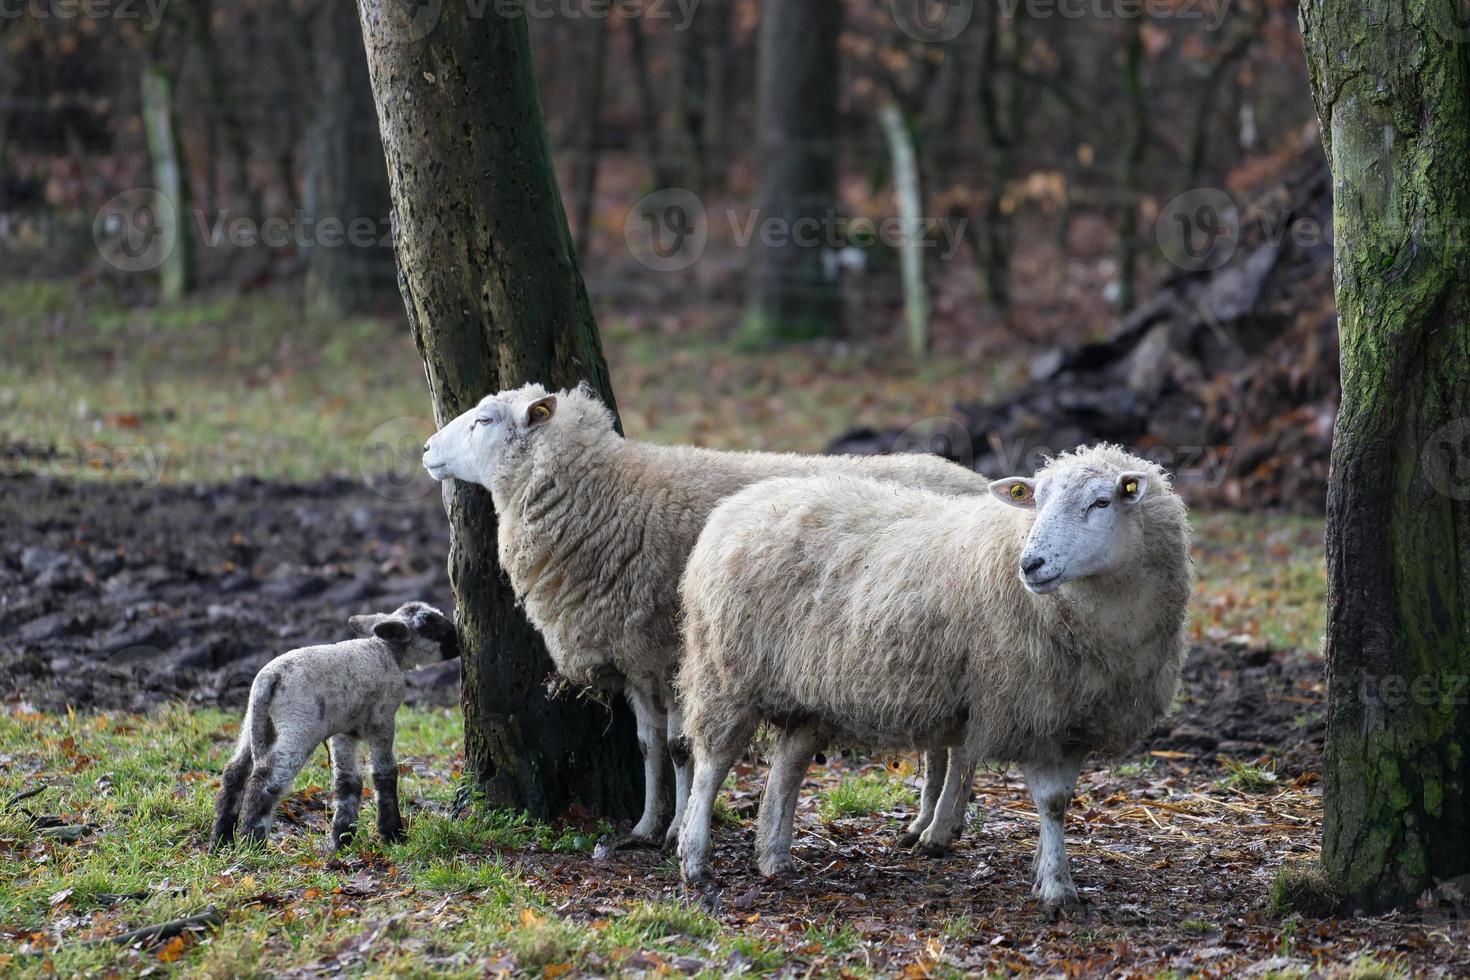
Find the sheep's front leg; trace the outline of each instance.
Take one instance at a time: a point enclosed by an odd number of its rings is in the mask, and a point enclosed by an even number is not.
[[[930,749],[924,752],[924,774],[920,800],[920,809],[907,828],[906,832],[897,839],[898,847],[911,847],[918,842],[922,834],[929,826],[933,820],[936,804],[941,794],[947,768],[947,753],[945,749]]]
[[[674,698],[670,695],[668,716],[667,743],[675,773],[674,812],[671,822],[665,834],[664,847],[667,851],[676,847],[692,779],[692,750],[682,727],[682,712]]]
[[[814,726],[804,725],[782,732],[772,750],[771,763],[758,815],[755,847],[758,867],[762,874],[768,876],[782,875],[794,869],[794,863],[790,852],[794,826],[794,813],[798,802],[800,786],[815,753],[821,746],[821,736]]]
[[[948,750],[942,789],[934,803],[932,820],[919,836],[918,842],[920,853],[934,857],[947,853],[963,824],[966,803],[973,779],[974,767],[964,747],[955,747]]]
[[[256,759],[245,789],[245,799],[242,817],[245,840],[251,843],[264,843],[268,838],[276,807],[310,756],[312,745],[304,748],[287,745],[279,740],[266,756]]]
[[[1076,780],[1086,753],[1073,750],[1062,753],[1058,758],[1024,764],[1023,770],[1040,818],[1040,836],[1033,869],[1033,895],[1041,900],[1043,911],[1053,919],[1069,913],[1086,913],[1071,877],[1065,851],[1064,828],[1065,812],[1073,794]]]
[[[380,836],[385,842],[396,843],[403,839],[404,829],[399,807],[397,765],[393,750],[394,730],[391,725],[367,735],[374,792],[377,805],[377,828]]]
[[[330,739],[330,750],[333,768],[334,812],[330,833],[330,846],[334,850],[350,844],[355,833],[359,813],[363,784],[360,768],[358,741],[350,735],[341,734]]]
[[[663,797],[665,718],[658,700],[653,691],[642,684],[630,681],[625,692],[635,712],[637,737],[644,762],[645,791],[642,815],[630,832],[630,840],[642,844],[652,844],[661,841]]]
[[[242,798],[252,767],[252,758],[248,741],[242,739],[243,744],[237,749],[236,754],[224,771],[219,792],[216,796],[214,807],[214,816],[209,845],[210,851],[216,851],[231,844],[234,840],[241,809]]]

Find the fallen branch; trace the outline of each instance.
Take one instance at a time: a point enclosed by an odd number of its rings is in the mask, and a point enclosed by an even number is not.
[[[223,922],[215,906],[211,904],[203,912],[134,930],[120,935],[91,940],[84,945],[91,946],[107,943],[119,945],[130,945],[134,943],[154,944],[171,938],[181,933],[207,927],[217,927]]]
[[[43,792],[48,788],[47,784],[41,783],[35,787],[18,793],[11,798],[6,805],[6,809],[10,809],[15,807],[19,804],[38,795]]]

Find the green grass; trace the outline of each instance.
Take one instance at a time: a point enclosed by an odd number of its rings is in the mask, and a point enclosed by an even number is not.
[[[1264,794],[1279,788],[1278,778],[1274,769],[1253,763],[1222,758],[1218,761],[1227,773],[1216,782],[1221,786],[1250,794]]]
[[[1191,522],[1199,587],[1191,611],[1190,634],[1197,639],[1221,640],[1238,637],[1276,649],[1293,649],[1314,653],[1319,651],[1326,620],[1326,592],[1322,518],[1218,512],[1193,514]]]
[[[368,933],[374,933],[373,975],[482,975],[497,964],[537,972],[565,963],[594,972],[617,972],[619,962],[643,949],[717,964],[738,953],[758,971],[785,960],[783,953],[726,930],[702,910],[674,902],[633,904],[607,920],[560,916],[548,885],[517,870],[515,854],[584,853],[606,829],[553,828],[511,813],[476,808],[459,820],[449,815],[456,786],[461,723],[458,711],[406,709],[400,713],[398,747],[408,837],[398,845],[385,845],[371,829],[373,801],[365,801],[360,837],[348,853],[329,856],[324,846],[329,778],[324,751],[310,762],[285,800],[278,833],[264,849],[236,848],[214,856],[205,850],[214,791],[239,721],[232,714],[175,706],[145,716],[0,714],[0,929],[17,940],[0,945],[0,973],[10,975],[138,973],[150,967],[189,976],[252,976],[304,967],[344,949],[351,953]],[[213,904],[224,918],[221,928],[178,943],[136,950],[85,942],[200,911]],[[89,828],[77,843],[38,840],[22,809]],[[7,807],[16,794],[44,784],[43,793]],[[143,897],[118,901],[110,897],[136,892]]]
[[[819,802],[819,812],[823,818],[829,820],[864,816],[885,811],[916,806],[916,796],[896,777],[881,773],[865,773],[861,775],[844,777],[838,785],[822,793]]]

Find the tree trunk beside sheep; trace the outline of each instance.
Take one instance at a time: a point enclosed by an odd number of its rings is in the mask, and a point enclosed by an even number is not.
[[[1327,506],[1328,621],[1326,639],[1329,697],[1324,767],[1323,864],[1348,909],[1409,904],[1433,883],[1470,872],[1470,712],[1465,699],[1470,653],[1470,384],[1463,367],[1470,352],[1470,253],[1464,222],[1470,211],[1470,71],[1452,0],[1329,0],[1301,5],[1303,34],[1324,141],[1334,179],[1335,278],[1341,348],[1342,399],[1334,434]]]
[[[586,379],[612,405],[609,377],[554,177],[524,17],[476,16],[464,5],[418,8],[385,0],[360,0],[359,10],[390,179],[399,281],[413,335],[424,359],[438,423],[454,418],[486,394],[534,380],[562,388]],[[619,700],[610,710],[572,697],[548,700],[544,685],[554,670],[539,635],[526,620],[497,562],[495,515],[489,491],[463,483],[445,485],[452,535],[450,567],[465,655],[462,693],[466,731],[466,768],[490,805],[523,808],[542,818],[563,814],[574,801],[610,818],[637,813],[640,801],[639,759],[630,712]]]

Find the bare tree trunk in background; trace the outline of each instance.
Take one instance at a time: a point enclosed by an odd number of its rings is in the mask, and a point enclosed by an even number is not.
[[[1011,14],[1002,13],[999,3],[990,5],[991,15],[984,41],[978,101],[981,133],[985,143],[989,167],[989,187],[978,239],[982,290],[987,301],[998,310],[1007,310],[1011,300],[1010,279],[1014,222],[1003,197],[1016,174],[1029,98],[1033,97],[1022,77],[1022,60],[1024,56],[1024,3]]]
[[[905,305],[910,355],[917,360],[927,356],[929,345],[929,303],[924,269],[922,236],[924,228],[919,172],[912,138],[904,122],[902,112],[894,102],[886,101],[879,107],[879,120],[889,146],[893,170],[894,191],[903,228],[903,239],[900,245],[901,279]]]
[[[172,71],[164,64],[156,43],[144,66],[140,86],[141,112],[151,159],[155,187],[173,206],[175,227],[172,231],[173,246],[159,270],[161,300],[166,303],[177,302],[197,287],[197,274],[192,224],[192,202],[186,163],[177,126]],[[155,218],[162,221],[166,216],[160,215]]]
[[[585,260],[589,250],[601,148],[601,133],[600,122],[606,71],[606,54],[608,34],[607,17],[594,17],[586,28],[588,51],[587,64],[590,77],[583,90],[574,159],[573,194],[576,217],[574,222],[576,255]]]
[[[695,4],[688,24],[675,23],[673,32],[673,58],[670,133],[670,147],[675,163],[676,183],[700,195],[705,191],[707,153],[705,124],[709,86],[708,53],[705,36],[711,16]]]
[[[241,200],[247,201],[252,213],[260,214],[261,202],[250,194],[248,171],[250,145],[213,27],[213,5],[211,0],[194,0],[184,11],[190,41],[200,60],[204,74],[211,142],[210,184],[207,190],[211,198],[217,191],[216,178],[219,171],[218,144],[214,133],[223,131],[226,154],[230,156],[231,192]]]
[[[314,48],[316,67],[316,113],[307,135],[307,210],[313,231],[305,293],[308,311],[323,318],[338,318],[369,311],[393,291],[396,278],[392,250],[386,240],[390,202],[388,180],[356,7],[342,0],[324,0],[316,14]]]
[[[749,282],[744,334],[756,343],[835,335],[841,328],[841,305],[838,283],[825,275],[821,234],[809,229],[827,227],[837,207],[838,88],[841,63],[837,44],[842,28],[842,3],[805,0],[767,0],[760,25],[757,158],[759,171],[755,234],[750,243]],[[780,233],[779,240],[761,233],[766,230]]]
[[[1186,188],[1193,188],[1197,186],[1204,168],[1210,133],[1215,124],[1215,110],[1221,90],[1225,88],[1230,75],[1247,55],[1264,22],[1265,11],[1263,6],[1255,6],[1251,10],[1248,20],[1226,46],[1198,86],[1199,98],[1195,114],[1189,152]]]
[[[653,83],[642,14],[620,18],[628,30],[631,66],[638,95],[641,127],[641,140],[649,172],[649,178],[656,190],[675,186],[676,178],[668,165],[668,160],[664,150],[660,118],[660,103]]]
[[[1429,885],[1470,872],[1470,724],[1465,682],[1470,672],[1470,311],[1470,253],[1465,224],[1470,211],[1470,70],[1454,0],[1311,0],[1300,7],[1305,49],[1333,178],[1335,279],[1341,346],[1342,400],[1335,426],[1327,506],[1328,617],[1326,643],[1329,695],[1324,767],[1323,866],[1351,908],[1378,909],[1410,903]]]
[[[437,419],[442,422],[473,405],[485,394],[533,380],[561,388],[586,380],[612,405],[610,383],[588,297],[577,266],[556,182],[530,54],[526,17],[474,16],[474,5],[443,4],[437,21],[414,21],[421,8],[391,0],[359,0],[362,28],[391,185],[399,281],[413,335],[426,365]],[[631,815],[641,807],[641,763],[630,712],[619,697],[609,711],[578,698],[547,699],[543,684],[554,670],[538,633],[523,616],[496,559],[496,517],[488,490],[453,482],[444,486],[452,533],[449,563],[464,650],[462,693],[466,731],[466,768],[491,806],[522,808],[543,819],[563,814],[574,801],[610,818]]]
[[[1147,109],[1142,80],[1143,50],[1142,26],[1143,18],[1140,14],[1130,19],[1126,27],[1123,69],[1123,84],[1126,100],[1126,130],[1119,158],[1117,176],[1117,217],[1118,229],[1117,258],[1119,285],[1117,309],[1125,313],[1136,305],[1137,219],[1139,202],[1138,171],[1147,141]]]
[[[706,190],[722,189],[727,182],[730,143],[728,129],[731,124],[727,92],[731,64],[732,0],[702,0],[695,15],[703,39],[706,80],[703,119],[704,168],[703,175]]]

